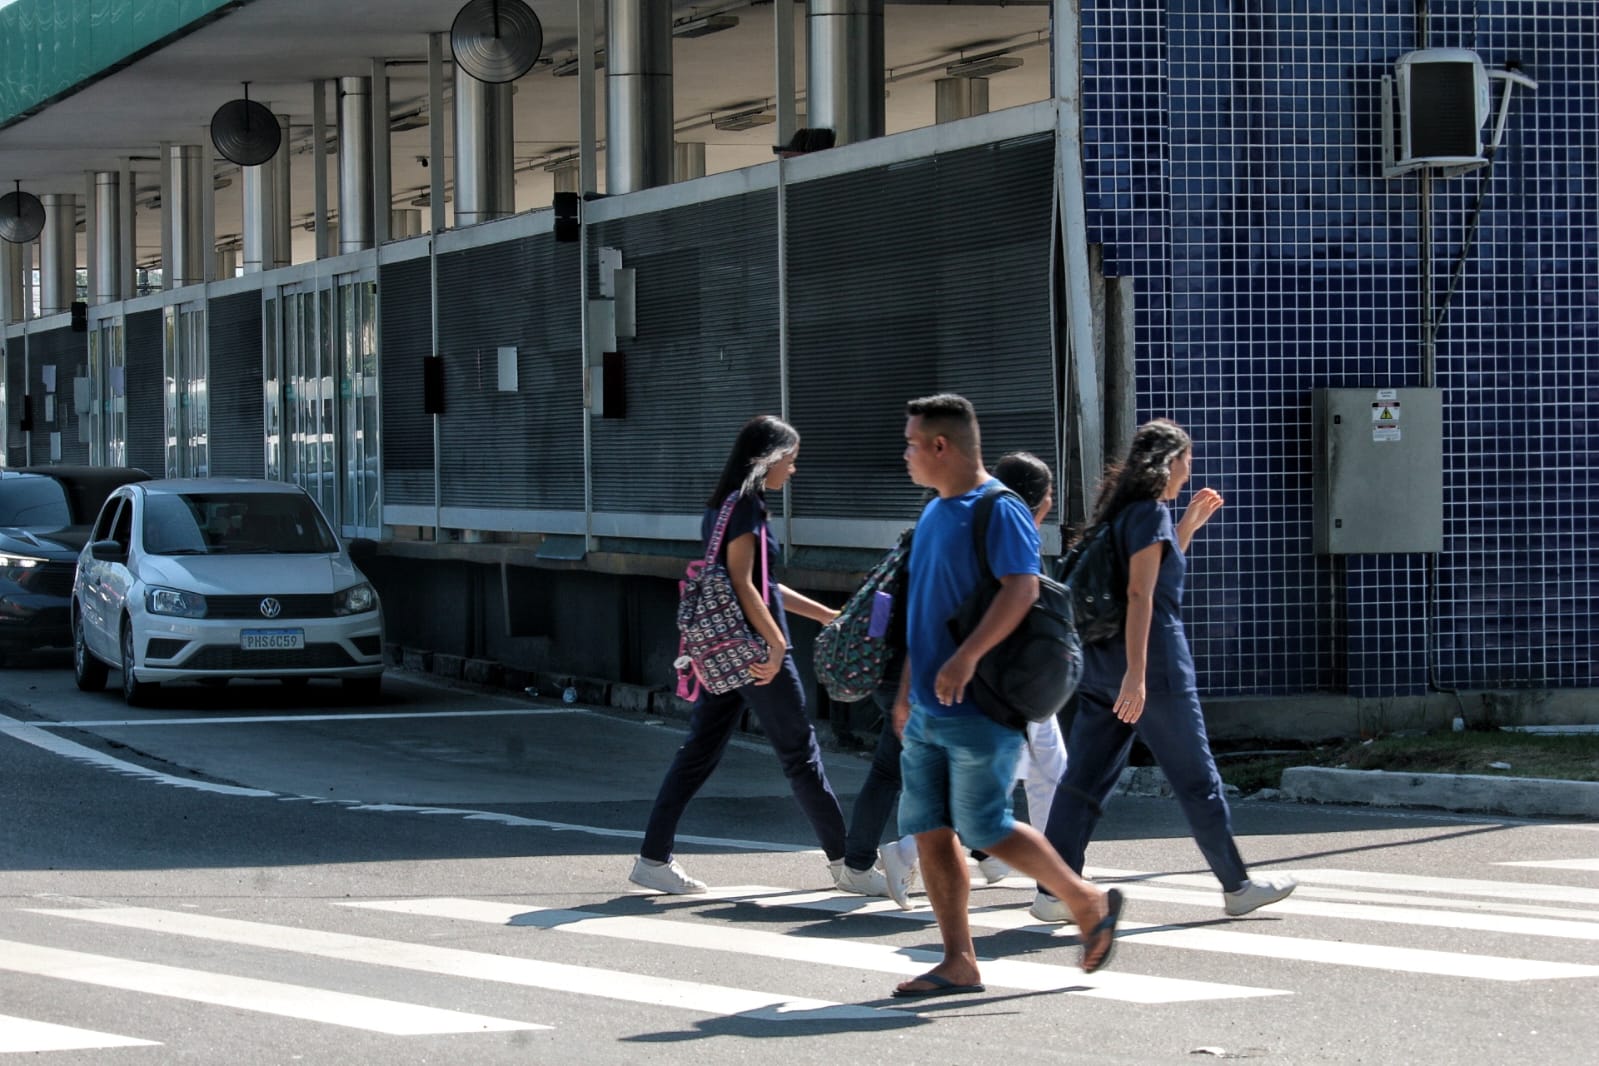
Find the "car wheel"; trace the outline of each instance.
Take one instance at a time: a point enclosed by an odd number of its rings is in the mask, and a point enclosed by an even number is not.
[[[382,674],[376,676],[348,678],[342,679],[342,686],[346,695],[355,701],[363,703],[375,703],[381,699],[382,681]]]
[[[108,667],[88,650],[83,630],[82,618],[74,616],[72,628],[75,682],[79,689],[86,692],[98,692],[104,689],[108,676]]]
[[[158,683],[141,682],[136,680],[133,665],[135,658],[134,636],[131,621],[124,620],[121,639],[121,664],[123,696],[128,706],[140,706],[148,702],[154,690],[158,688]]]

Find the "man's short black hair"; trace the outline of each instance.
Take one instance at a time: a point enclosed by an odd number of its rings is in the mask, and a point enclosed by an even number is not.
[[[980,434],[975,409],[969,400],[958,394],[945,392],[911,400],[906,405],[907,417],[920,417],[925,428],[936,435],[943,435],[963,453],[976,459],[980,451]]]

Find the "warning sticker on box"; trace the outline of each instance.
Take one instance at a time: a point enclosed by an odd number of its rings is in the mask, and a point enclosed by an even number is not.
[[[1372,410],[1373,442],[1400,441],[1401,437],[1399,423],[1401,415],[1401,403],[1396,399],[1381,398],[1371,405]]]

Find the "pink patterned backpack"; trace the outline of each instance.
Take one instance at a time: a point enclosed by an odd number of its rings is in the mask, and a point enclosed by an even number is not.
[[[750,682],[749,666],[768,661],[769,645],[749,626],[726,568],[717,559],[728,522],[742,493],[732,493],[721,506],[704,558],[688,564],[686,576],[679,584],[680,598],[676,621],[680,632],[680,653],[674,665],[678,672],[677,694],[683,699],[696,700],[701,687],[713,694],[727,693]],[[767,598],[767,552],[764,526],[755,530],[761,553],[761,598]]]

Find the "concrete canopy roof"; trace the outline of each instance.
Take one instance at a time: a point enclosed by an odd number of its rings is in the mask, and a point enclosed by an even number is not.
[[[448,31],[462,0],[250,0],[120,70],[108,74],[0,131],[0,185],[21,179],[25,191],[84,195],[86,171],[117,170],[130,158],[136,175],[138,262],[149,265],[160,258],[159,211],[150,209],[159,186],[157,163],[160,143],[201,144],[217,106],[242,95],[246,80],[250,97],[291,118],[291,176],[296,262],[312,258],[311,235],[301,228],[312,210],[311,118],[314,80],[371,75],[373,56],[389,61],[391,118],[414,112],[421,126],[392,133],[393,206],[405,208],[428,188],[427,34]],[[1008,47],[1025,63],[990,80],[992,110],[1046,98],[1049,91],[1048,4],[890,4],[885,11],[889,133],[932,123],[934,115],[933,81],[959,56]],[[775,126],[725,132],[710,125],[712,114],[771,103],[775,93],[773,7],[745,5],[677,3],[678,17],[724,10],[740,19],[732,30],[674,42],[674,106],[680,141],[704,141],[708,173],[770,161]],[[543,24],[544,45],[539,65],[516,83],[515,113],[517,209],[548,205],[554,184],[544,164],[576,151],[578,78],[551,76],[551,67],[573,55],[577,37],[575,3],[529,0]],[[215,198],[218,245],[235,243],[241,227],[239,168],[218,158],[217,181],[232,180]],[[805,7],[796,7],[796,85],[802,94],[805,82]],[[603,142],[603,70],[596,101]],[[330,167],[330,201],[336,200],[336,172]],[[603,18],[604,0],[594,0],[598,18]],[[79,265],[88,261],[80,236]]]

